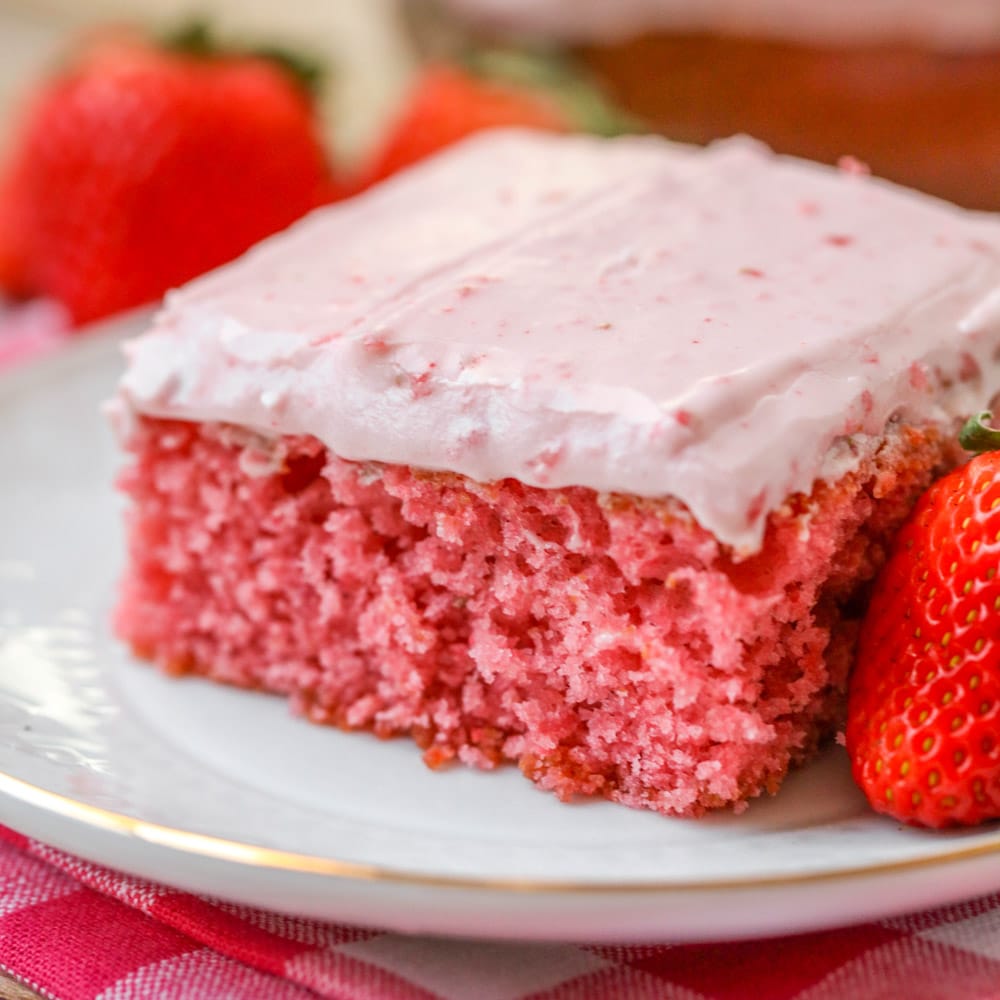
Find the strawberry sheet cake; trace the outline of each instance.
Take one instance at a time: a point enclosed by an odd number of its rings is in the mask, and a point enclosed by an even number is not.
[[[309,720],[415,739],[429,765],[516,763],[532,781],[564,798],[591,794],[669,814],[695,815],[770,791],[837,726],[866,586],[881,565],[887,541],[929,480],[954,460],[953,425],[1000,385],[1000,230],[995,222],[869,178],[853,164],[840,171],[777,157],[748,139],[697,150],[650,137],[608,141],[504,131],[475,138],[351,201],[322,210],[228,266],[170,295],[150,331],[130,344],[115,413],[132,459],[122,481],[129,498],[130,558],[116,620],[121,636],[162,669],[282,694]]]

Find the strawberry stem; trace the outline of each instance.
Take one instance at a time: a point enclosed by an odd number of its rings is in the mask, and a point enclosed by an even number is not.
[[[207,22],[201,19],[193,19],[182,24],[164,36],[162,42],[165,47],[171,50],[189,55],[202,57],[217,54],[218,50]]]
[[[214,56],[242,56],[265,59],[278,65],[309,92],[314,93],[318,90],[325,74],[324,67],[320,61],[302,53],[276,45],[259,45],[253,46],[220,44],[213,34],[207,20],[193,19],[181,25],[163,38],[163,45],[170,50],[197,58],[210,58]]]
[[[1000,450],[1000,430],[994,428],[989,425],[993,415],[991,411],[983,411],[970,418],[963,427],[959,436],[960,445],[966,450],[977,454],[990,451]]]
[[[491,81],[531,90],[546,95],[560,106],[577,128],[601,136],[609,137],[644,131],[639,121],[618,107],[609,99],[600,86],[582,67],[560,51],[548,49],[491,47],[472,47],[464,50],[456,61],[473,74]]]

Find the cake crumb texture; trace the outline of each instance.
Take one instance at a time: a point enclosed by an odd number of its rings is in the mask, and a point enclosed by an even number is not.
[[[340,460],[313,437],[286,437],[268,444],[230,426],[139,418],[129,445],[134,460],[120,483],[130,498],[130,561],[116,617],[117,629],[139,654],[173,673],[196,672],[218,681],[288,695],[295,710],[317,722],[414,738],[432,768],[457,760],[483,769],[514,761],[531,780],[560,797],[597,796],[667,814],[694,815],[776,789],[789,767],[810,755],[839,719],[864,587],[884,561],[885,545],[921,490],[949,458],[937,430],[897,426],[847,476],[790,499],[769,518],[763,549],[740,562],[675,501],[602,494],[588,488],[541,489],[508,480],[485,484],[457,475]]]

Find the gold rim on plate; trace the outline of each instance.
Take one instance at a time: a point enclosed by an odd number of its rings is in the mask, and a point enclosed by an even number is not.
[[[993,841],[905,860],[858,865],[837,870],[719,880],[673,880],[665,882],[638,882],[592,883],[526,878],[493,878],[420,874],[386,867],[278,850],[173,828],[83,803],[0,772],[0,794],[74,821],[185,854],[260,868],[363,881],[374,881],[452,889],[498,891],[520,893],[656,893],[765,888],[819,883],[928,868],[1000,854],[1000,829]]]

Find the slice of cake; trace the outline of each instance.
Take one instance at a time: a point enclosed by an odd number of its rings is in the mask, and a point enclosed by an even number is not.
[[[778,158],[746,139],[695,150],[652,138],[605,141],[510,132],[478,137],[354,200],[316,213],[235,263],[171,295],[149,333],[131,343],[117,410],[132,460],[122,485],[130,497],[130,556],[116,626],[137,653],[166,670],[284,694],[310,720],[416,739],[432,767],[456,759],[486,768],[508,761],[558,796],[597,795],[666,813],[691,815],[775,789],[790,766],[807,758],[838,720],[866,584],[881,565],[887,540],[931,477],[954,460],[953,425],[1000,385],[1000,225],[860,175]]]

